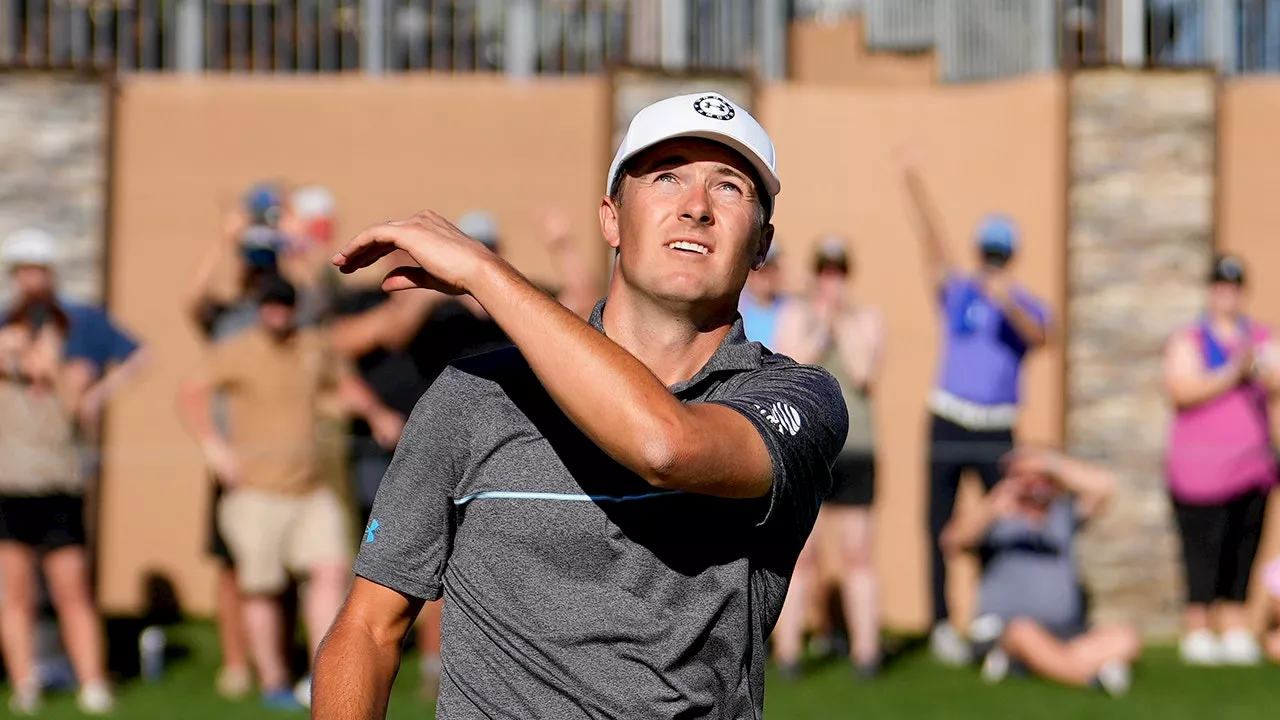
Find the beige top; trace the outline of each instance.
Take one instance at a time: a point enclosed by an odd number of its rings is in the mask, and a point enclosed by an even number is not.
[[[211,383],[226,398],[228,439],[240,462],[242,474],[240,486],[291,495],[305,494],[317,486],[317,425],[320,398],[326,388],[337,383],[338,367],[335,356],[326,349],[321,334],[312,330],[299,330],[286,340],[278,340],[256,325],[215,345],[210,353],[209,370]]]
[[[84,480],[74,439],[72,418],[63,406],[61,398],[51,389],[35,389],[28,383],[0,377],[0,494],[12,496],[44,496],[62,494],[78,496],[84,492]]]

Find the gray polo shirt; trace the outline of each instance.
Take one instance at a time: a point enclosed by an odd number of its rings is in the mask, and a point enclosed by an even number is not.
[[[655,489],[608,457],[564,416],[514,347],[454,362],[418,402],[380,488],[354,571],[360,576],[413,597],[444,600],[440,718],[759,718],[763,713],[765,644],[783,604],[792,569],[831,482],[829,469],[847,432],[847,416],[837,382],[821,368],[801,365],[746,340],[740,318],[705,367],[693,378],[669,388],[683,402],[714,402],[735,409],[757,426],[774,465],[771,495],[755,500],[736,500]],[[602,330],[602,302],[590,320]]]

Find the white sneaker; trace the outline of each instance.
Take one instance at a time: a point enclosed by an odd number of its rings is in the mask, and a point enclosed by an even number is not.
[[[949,623],[943,622],[935,625],[931,633],[930,644],[931,651],[935,658],[944,665],[959,666],[968,664],[971,660],[971,650],[967,641],[959,635]]]
[[[1104,691],[1113,697],[1121,697],[1128,693],[1132,683],[1132,671],[1129,665],[1119,660],[1113,660],[1103,664],[1098,673],[1098,680]]]
[[[1005,651],[997,647],[988,652],[981,668],[981,679],[988,684],[995,684],[1003,681],[1009,672],[1010,660]]]
[[[115,704],[114,696],[105,682],[97,681],[85,685],[80,691],[77,703],[81,712],[91,715],[102,715],[107,714],[114,710]]]
[[[311,708],[312,677],[309,675],[300,680],[295,686],[294,691],[294,697],[297,702],[305,708]]]
[[[1217,638],[1212,631],[1205,629],[1190,632],[1182,637],[1179,646],[1180,658],[1184,664],[1196,666],[1213,666],[1221,664],[1221,649]]]
[[[1260,664],[1262,660],[1262,653],[1260,645],[1254,635],[1245,629],[1234,629],[1223,633],[1219,644],[1220,654],[1220,662],[1225,665],[1240,666],[1251,666]]]
[[[42,699],[40,687],[35,683],[29,683],[21,687],[15,686],[9,702],[9,709],[14,715],[23,716],[30,716],[38,714],[42,706]]]

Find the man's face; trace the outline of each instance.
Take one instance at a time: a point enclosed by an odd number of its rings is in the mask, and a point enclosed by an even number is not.
[[[259,311],[260,320],[264,328],[273,334],[278,335],[286,334],[294,328],[295,310],[292,306],[271,302],[261,304]]]
[[[761,225],[754,172],[745,158],[726,147],[706,140],[682,138],[662,143],[643,152],[629,163],[619,205],[607,199],[601,206],[602,229],[610,245],[618,250],[618,274],[629,286],[655,299],[686,305],[712,303],[735,305],[752,266],[762,262],[773,233],[772,225]]]
[[[1232,317],[1238,315],[1243,311],[1244,299],[1243,287],[1233,282],[1220,281],[1211,284],[1209,294],[1209,307],[1212,314],[1227,317]]]
[[[1002,271],[1008,267],[1012,260],[1012,254],[1004,252],[1000,250],[986,249],[979,249],[979,260],[982,268],[989,272],[998,272]]]
[[[14,268],[12,275],[18,294],[23,297],[46,296],[52,294],[53,288],[52,272],[45,266],[25,265]]]

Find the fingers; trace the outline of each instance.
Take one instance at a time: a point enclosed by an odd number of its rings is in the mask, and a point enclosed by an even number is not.
[[[462,290],[433,276],[420,267],[397,267],[386,274],[381,287],[384,291],[389,293],[419,288],[438,291],[450,295],[457,295],[462,294]]]
[[[371,265],[383,257],[396,251],[402,233],[401,226],[390,223],[384,223],[371,226],[357,235],[333,256],[332,263],[346,274]]]

